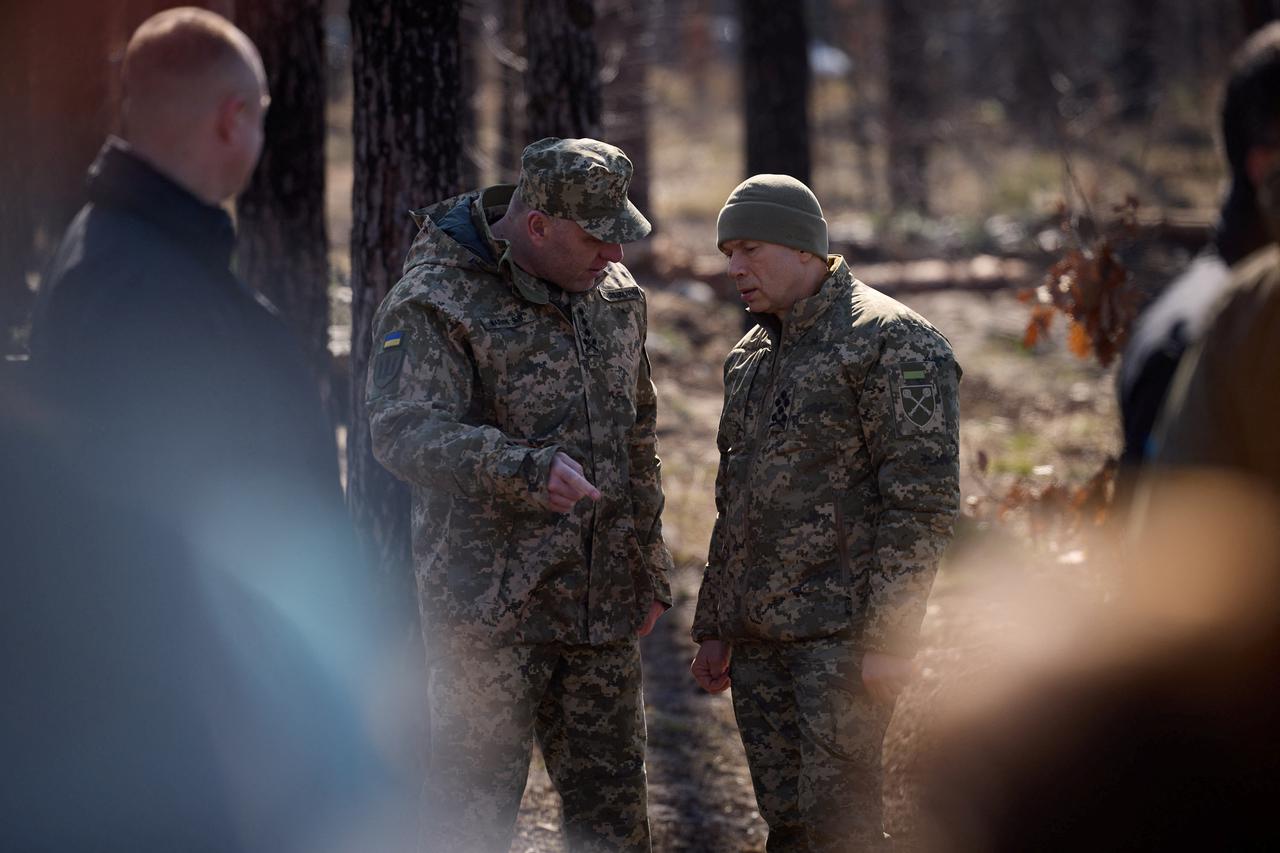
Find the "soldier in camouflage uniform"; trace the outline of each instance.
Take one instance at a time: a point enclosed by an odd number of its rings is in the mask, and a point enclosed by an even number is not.
[[[645,349],[645,295],[621,263],[621,243],[643,238],[651,226],[626,197],[633,166],[619,149],[597,141],[547,138],[525,149],[519,183],[471,192],[414,213],[420,228],[399,281],[374,317],[375,350],[367,385],[375,455],[413,489],[413,546],[429,675],[430,745],[423,847],[458,853],[508,849],[536,736],[563,804],[565,836],[573,850],[649,850],[644,759],[645,736],[638,643],[671,601],[660,516],[663,503],[655,441],[656,400]]]
[[[718,220],[718,243],[742,298],[760,323],[733,348],[724,366],[725,402],[718,434],[717,516],[692,632],[700,646],[692,667],[697,682],[712,693],[733,687],[733,703],[761,813],[770,827],[768,851],[868,850],[882,848],[880,748],[896,694],[913,673],[913,648],[929,589],[958,507],[958,368],[947,340],[915,312],[857,281],[841,256],[828,256],[826,224],[813,192],[791,177],[761,174],[735,188]]]

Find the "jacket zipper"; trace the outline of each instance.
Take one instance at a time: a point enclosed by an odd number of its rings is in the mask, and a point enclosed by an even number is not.
[[[755,425],[754,434],[747,461],[747,480],[748,486],[754,479],[755,469],[764,440],[767,436],[768,419],[765,414],[772,411],[773,399],[781,353],[783,333],[779,331],[778,343],[774,350],[771,361],[769,382],[761,402],[761,406],[756,415],[757,421]],[[750,530],[750,512],[751,488],[745,489],[742,525],[742,539],[744,553],[751,553]],[[748,387],[748,401],[751,395]]]
[[[584,345],[578,323],[580,312],[577,305],[571,305],[566,308],[557,307],[561,314],[570,324],[573,334],[583,389],[583,399],[588,445],[591,458],[583,461],[589,464],[593,479],[595,474],[594,461],[594,446],[590,398],[591,390],[590,377]],[[591,502],[587,523],[589,534],[589,544],[586,556],[587,579],[586,606],[584,632],[588,642],[592,641],[591,597],[593,577],[593,556],[597,540],[596,522],[597,518],[597,502]]]
[[[843,493],[836,492],[834,507],[834,520],[836,528],[836,547],[843,578],[847,589],[852,593],[852,576],[844,518],[844,510],[842,501]]]

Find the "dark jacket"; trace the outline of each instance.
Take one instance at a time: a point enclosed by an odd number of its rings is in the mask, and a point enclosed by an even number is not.
[[[1124,437],[1122,460],[1127,466],[1139,466],[1152,457],[1151,433],[1163,406],[1172,380],[1186,351],[1200,339],[1226,289],[1232,267],[1271,241],[1259,214],[1255,192],[1245,177],[1236,176],[1220,211],[1213,242],[1143,310],[1135,322],[1122,359],[1117,381]]]
[[[3,849],[32,849],[30,838],[59,838],[50,849],[314,850],[318,836],[346,830],[351,814],[385,792],[382,767],[361,725],[358,704],[378,645],[338,477],[336,446],[308,372],[279,319],[229,269],[235,232],[225,211],[204,204],[113,140],[105,146],[90,173],[89,202],[73,221],[47,275],[32,335],[33,402],[20,415],[46,428],[15,441],[41,462],[13,466],[5,486],[20,488],[25,518],[4,538],[22,567],[11,572],[4,623],[6,682],[21,694],[0,732],[18,790],[0,803],[21,821],[0,819]]]
[[[1171,386],[1169,400],[1155,431],[1153,460],[1161,465],[1214,467],[1254,478],[1258,484],[1280,494],[1280,445],[1276,440],[1276,416],[1280,410],[1275,392],[1280,379],[1280,248],[1274,243],[1241,262],[1235,269],[1226,294],[1198,346],[1190,351]]]
[[[288,481],[311,494],[327,491],[330,501],[341,501],[334,442],[301,355],[274,311],[236,279],[229,267],[236,234],[225,210],[204,203],[133,155],[124,143],[112,139],[105,146],[90,172],[89,202],[72,222],[46,276],[32,331],[32,364],[43,394],[62,414],[67,436],[102,478],[168,512],[203,500],[208,491]]]

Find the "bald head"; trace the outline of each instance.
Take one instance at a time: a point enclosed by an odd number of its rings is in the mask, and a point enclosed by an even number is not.
[[[148,19],[135,31],[126,50],[123,69],[123,134],[142,157],[210,203],[218,203],[243,190],[260,151],[262,121],[267,102],[265,73],[258,52],[246,35],[221,16],[193,6],[165,10]]]

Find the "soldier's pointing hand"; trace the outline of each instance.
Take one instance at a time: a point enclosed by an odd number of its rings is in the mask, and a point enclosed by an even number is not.
[[[548,481],[548,504],[553,511],[568,514],[580,499],[587,497],[594,501],[599,499],[601,495],[594,485],[585,478],[583,466],[564,453],[558,452],[551,464]]]

